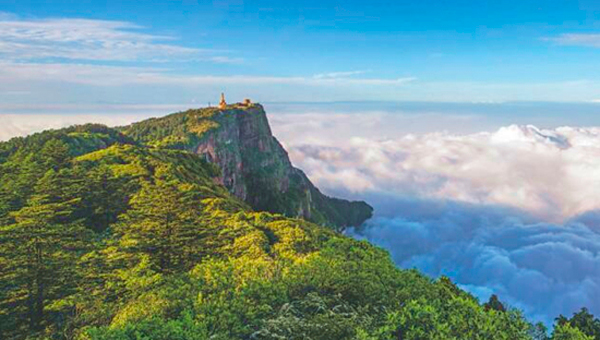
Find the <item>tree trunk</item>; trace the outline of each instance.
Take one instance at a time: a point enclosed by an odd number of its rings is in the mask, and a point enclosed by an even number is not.
[[[35,301],[33,292],[34,290],[34,284],[33,280],[32,280],[27,283],[28,298],[27,299],[28,314],[29,324],[30,329],[34,330],[36,328],[35,317]]]
[[[42,247],[38,240],[36,243],[36,262],[35,285],[35,298],[33,302],[33,309],[32,328],[37,331],[41,330],[41,326],[44,315],[44,298],[43,265],[43,260]]]

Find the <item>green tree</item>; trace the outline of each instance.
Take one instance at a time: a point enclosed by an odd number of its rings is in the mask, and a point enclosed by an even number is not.
[[[86,175],[82,175],[85,179],[85,187],[82,195],[81,210],[77,212],[77,215],[86,221],[86,225],[89,225],[95,232],[102,232],[108,229],[110,225],[116,223],[119,215],[127,210],[129,197],[128,192],[131,192],[130,183],[124,178],[115,177],[108,166],[98,166],[88,171],[77,167],[77,171],[87,171]]]
[[[561,325],[557,325],[555,328],[551,339],[554,340],[594,340],[594,338],[585,334],[576,327],[572,327],[569,323],[566,323]]]
[[[568,324],[573,327],[579,329],[580,331],[596,340],[600,340],[600,320],[596,318],[590,313],[588,309],[584,307],[578,312],[573,314],[572,318],[570,320],[562,315],[556,318],[556,325],[563,325]]]
[[[34,195],[29,199],[25,207],[13,213],[15,223],[0,228],[0,256],[5,259],[11,259],[0,270],[0,284],[4,295],[0,307],[1,324],[5,333],[17,333],[26,327],[35,332],[40,331],[51,322],[51,316],[46,314],[47,306],[60,300],[74,293],[76,281],[76,261],[80,252],[86,248],[86,229],[76,222],[68,220],[79,199],[62,196],[69,188],[63,177],[54,170],[49,170],[37,184]]]
[[[145,254],[149,256],[156,269],[163,273],[167,273],[189,268],[204,255],[199,242],[203,237],[205,231],[199,218],[201,214],[201,206],[193,185],[183,185],[175,181],[156,180],[156,183],[144,183],[140,192],[131,199],[131,209],[122,217],[118,228],[122,236],[120,244],[125,251],[131,254]]]
[[[355,339],[357,330],[362,327],[370,327],[371,316],[363,315],[352,306],[336,297],[329,300],[314,293],[309,293],[304,299],[285,304],[279,310],[276,318],[265,320],[264,325],[260,330],[252,334],[252,338],[257,340],[284,339],[294,340],[311,339],[317,340],[344,339]]]
[[[66,167],[71,157],[69,146],[61,140],[56,138],[54,138],[47,141],[43,146],[38,154],[39,163],[43,165],[47,169],[59,170],[60,169]]]
[[[487,303],[484,304],[484,308],[486,311],[489,310],[493,310],[501,312],[505,312],[506,310],[505,306],[502,303],[499,299],[497,295],[493,294],[492,294],[489,299]]]
[[[571,318],[570,322],[572,326],[577,328],[587,335],[592,337],[597,340],[600,340],[600,320],[596,318],[590,313],[589,313],[588,309],[584,307],[577,313]]]

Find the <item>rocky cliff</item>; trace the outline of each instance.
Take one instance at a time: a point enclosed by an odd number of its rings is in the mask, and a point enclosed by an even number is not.
[[[301,170],[293,167],[285,150],[272,134],[264,109],[260,104],[244,105],[237,104],[227,106],[223,109],[209,108],[190,110],[161,118],[144,121],[125,128],[124,133],[146,144],[183,149],[202,155],[209,161],[218,165],[221,170],[221,176],[215,179],[227,187],[233,194],[247,202],[254,210],[274,212],[294,217],[301,217],[317,223],[339,227],[358,225],[371,217],[372,208],[364,202],[354,202],[329,197],[323,194],[315,187]]]

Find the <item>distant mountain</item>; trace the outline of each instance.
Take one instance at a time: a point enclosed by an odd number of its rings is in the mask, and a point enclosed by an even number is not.
[[[213,108],[195,109],[133,124],[122,129],[123,133],[141,143],[155,147],[181,149],[201,155],[208,161],[218,165],[222,172],[217,181],[226,186],[232,194],[245,201],[255,210],[279,213],[292,217],[300,217],[316,223],[337,227],[358,226],[372,215],[373,208],[364,202],[353,202],[329,197],[323,194],[315,187],[301,170],[293,167],[285,150],[272,134],[263,106],[259,104],[243,105],[228,105],[225,109]]]

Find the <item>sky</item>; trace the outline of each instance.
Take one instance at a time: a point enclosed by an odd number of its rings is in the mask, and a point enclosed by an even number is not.
[[[600,99],[599,67],[597,61],[600,56],[600,6],[594,1],[330,1],[261,1],[225,0],[203,1],[64,1],[1,0],[0,7],[0,113],[40,112],[44,105],[88,112],[92,109],[104,110],[104,105],[119,105],[121,111],[130,111],[141,105],[199,105],[217,101],[221,90],[236,102],[248,96],[260,102],[309,102],[366,100],[371,101],[479,102],[533,101],[592,102]]]
[[[283,143],[293,162],[326,194],[369,201],[376,215],[361,228],[348,230],[348,234],[386,248],[398,266],[418,269],[434,278],[444,274],[483,300],[496,293],[508,305],[522,310],[532,320],[550,324],[558,314],[570,315],[583,306],[600,315],[600,177],[600,4],[596,1],[328,1],[173,1],[65,1],[0,0],[0,141],[46,129],[90,122],[118,125],[217,102],[222,91],[231,102],[249,97],[264,104],[275,136]]]

